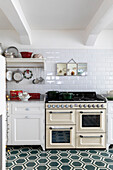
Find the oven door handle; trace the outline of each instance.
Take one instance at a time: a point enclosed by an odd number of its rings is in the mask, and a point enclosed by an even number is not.
[[[68,112],[53,112],[51,111],[48,113],[53,114],[57,114],[55,113],[59,114],[64,113],[62,114],[67,113],[74,113],[72,111]]]
[[[59,127],[55,128],[51,127],[48,129],[52,129],[50,130],[55,129],[61,129],[64,130],[62,129],[66,130],[65,129],[69,130],[73,129],[73,127],[67,128],[63,128]]]
[[[86,112],[80,111],[81,114],[86,113],[103,113],[103,111],[97,112]]]
[[[104,135],[96,136],[86,136],[80,135],[81,138],[102,138],[103,136]]]

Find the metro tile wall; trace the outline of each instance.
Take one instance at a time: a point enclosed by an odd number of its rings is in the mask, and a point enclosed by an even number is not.
[[[35,78],[37,73],[37,77],[41,76],[45,78],[45,83],[39,84],[32,84],[32,80],[28,80],[24,79],[23,81],[19,83],[15,83],[14,81],[10,82],[7,83],[7,91],[9,94],[10,90],[17,89],[21,89],[30,92],[37,92],[44,93],[49,90],[55,90],[66,91],[64,90],[71,91],[95,91],[98,93],[104,94],[113,89],[113,50],[103,50],[79,49],[80,50],[72,49],[36,49],[38,50],[33,49],[35,50],[30,50],[28,51],[33,51],[35,53],[41,53],[46,59],[46,72],[44,73],[42,69],[32,69],[34,74],[34,78]],[[56,63],[63,62],[68,62],[72,57],[77,63],[82,62],[86,62],[88,65],[88,75],[86,76],[56,76]],[[21,49],[20,51],[26,51],[25,49]]]

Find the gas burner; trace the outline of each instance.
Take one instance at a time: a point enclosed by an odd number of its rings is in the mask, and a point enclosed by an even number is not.
[[[53,92],[49,91],[51,92],[47,92],[47,95],[46,102],[84,102],[82,103],[87,102],[93,102],[91,103],[95,102],[93,103],[98,102],[106,102],[106,99],[102,96],[98,94],[95,93],[97,92],[65,92],[51,91]]]

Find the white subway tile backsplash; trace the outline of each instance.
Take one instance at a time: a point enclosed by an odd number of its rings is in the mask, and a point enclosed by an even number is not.
[[[24,80],[19,83],[15,83],[14,81],[10,82],[7,82],[7,91],[9,94],[10,90],[16,89],[15,90],[21,89],[25,91],[32,92],[39,92],[43,94],[44,93],[50,90],[55,90],[66,91],[64,90],[73,91],[95,91],[98,93],[107,93],[108,91],[113,89],[113,50],[108,50],[84,49],[37,49],[29,50],[29,51],[33,51],[35,53],[41,53],[46,59],[46,70],[44,73],[43,69],[37,69],[31,68],[29,69],[33,71],[33,78],[29,80],[24,79]],[[76,63],[81,63],[86,62],[88,67],[87,69],[88,73],[87,76],[71,76],[73,77],[67,76],[56,76],[56,63],[63,63],[68,62],[68,61],[73,58],[74,59]],[[32,84],[32,80],[39,77],[41,76],[45,79],[45,83],[37,84]],[[25,67],[24,69],[21,69],[21,71],[25,71]],[[21,49],[21,51],[22,51],[26,49]],[[13,70],[15,69],[11,69],[9,70]]]

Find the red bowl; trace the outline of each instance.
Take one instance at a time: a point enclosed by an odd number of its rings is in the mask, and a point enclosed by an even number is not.
[[[31,58],[32,52],[20,52],[22,56],[22,58]]]
[[[30,97],[31,96],[29,100],[32,99],[40,99],[40,93],[29,93]]]

